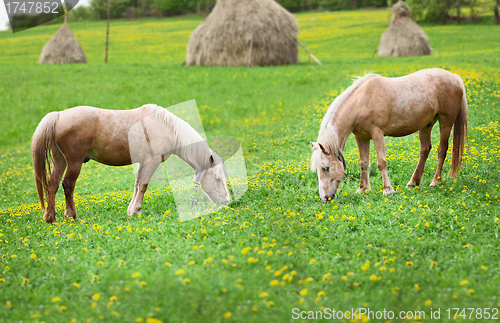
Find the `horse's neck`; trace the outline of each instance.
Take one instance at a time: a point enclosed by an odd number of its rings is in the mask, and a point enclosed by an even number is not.
[[[187,144],[182,144],[175,149],[175,155],[182,159],[193,168],[196,172],[203,170],[206,166],[209,160],[211,150],[208,146],[207,142],[203,140],[200,135],[199,141],[195,141],[191,143]]]
[[[350,125],[352,124],[352,120],[345,120],[345,118],[342,118],[342,120],[338,120],[338,118],[334,118],[333,122],[332,123],[337,135],[338,145],[340,151],[343,152],[346,142],[349,136],[353,129],[354,128]],[[349,119],[352,117],[348,114],[343,114]]]

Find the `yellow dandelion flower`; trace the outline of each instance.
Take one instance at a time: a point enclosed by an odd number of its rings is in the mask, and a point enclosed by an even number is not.
[[[272,301],[269,301],[268,304],[269,306],[273,306],[276,304]]]
[[[78,288],[80,286],[76,281],[75,283],[74,281],[73,286]]]
[[[10,301],[6,301],[6,306],[10,308],[11,306],[12,308],[12,303]]]
[[[310,264],[315,264],[316,262],[316,260],[315,259],[311,259],[310,262]]]
[[[184,273],[184,270],[180,269],[175,272],[176,275],[180,275],[180,274]]]
[[[431,300],[426,300],[424,304],[426,305],[424,306],[429,306],[433,303],[432,302]]]
[[[302,296],[306,296],[308,292],[308,290],[307,289],[303,289],[300,291],[300,295]]]
[[[269,295],[268,294],[267,292],[263,292],[259,295],[262,299],[263,298]]]
[[[413,262],[409,261],[407,261],[406,264],[408,266],[413,266]]]
[[[370,278],[371,281],[376,281],[378,277],[375,275],[371,275]]]
[[[99,300],[101,295],[98,293],[97,293],[93,295],[92,298],[94,301],[98,301]]]
[[[460,285],[464,285],[468,284],[468,281],[466,280],[462,280],[460,283]]]
[[[226,312],[224,315],[225,318],[228,319],[232,316],[231,312]]]
[[[195,261],[191,261],[187,264],[190,265],[194,265],[195,263]]]
[[[167,262],[164,264],[169,267],[171,267],[171,263]]]
[[[137,278],[137,277],[141,276],[141,274],[137,272],[135,273],[133,273],[132,276],[133,278]]]
[[[57,302],[61,300],[60,297],[54,297],[52,300],[52,302]]]
[[[271,286],[278,286],[279,285],[279,281],[277,280],[272,280],[270,283]]]
[[[419,285],[417,284],[415,284],[414,287],[418,292],[420,289]]]
[[[36,259],[36,255],[35,254],[31,254],[30,258],[32,259]]]
[[[486,270],[487,270],[487,267],[483,265],[482,267],[481,265],[481,269]]]

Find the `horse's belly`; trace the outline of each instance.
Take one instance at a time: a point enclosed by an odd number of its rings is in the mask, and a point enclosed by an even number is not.
[[[97,147],[90,150],[87,155],[91,159],[100,163],[111,166],[123,166],[132,164],[128,148],[120,147],[116,147],[110,150]]]

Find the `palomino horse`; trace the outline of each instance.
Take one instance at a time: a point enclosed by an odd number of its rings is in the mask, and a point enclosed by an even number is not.
[[[127,211],[128,216],[141,212],[143,198],[150,180],[158,166],[173,153],[185,161],[196,171],[195,183],[199,184],[212,201],[226,203],[230,201],[225,179],[226,170],[221,158],[211,151],[205,140],[187,123],[162,107],[150,104],[131,110],[107,110],[84,106],[72,108],[61,112],[51,112],[42,119],[33,136],[32,143],[32,153],[36,185],[37,190],[46,222],[51,223],[56,221],[55,210],[55,196],[64,172],[67,169],[62,184],[66,201],[65,216],[76,219],[76,211],[73,198],[73,191],[83,163],[91,159],[110,166],[123,166],[138,162],[139,166],[134,187],[134,193]],[[45,209],[44,190],[47,194],[47,208]],[[50,155],[52,155],[53,167],[50,172]],[[141,144],[141,135],[148,141]],[[51,177],[47,180],[47,165]],[[136,149],[132,157],[131,148]],[[145,119],[149,125],[146,130]],[[141,149],[150,151],[141,153]],[[159,152],[156,156],[152,150]]]
[[[431,149],[431,131],[434,124],[439,120],[440,132],[437,169],[430,186],[436,186],[441,179],[442,169],[446,156],[451,129],[454,127],[452,161],[449,175],[454,178],[459,170],[465,142],[467,141],[467,104],[465,87],[460,77],[442,69],[427,69],[406,76],[395,78],[387,78],[372,74],[357,78],[355,82],[334,100],[322,120],[317,141],[311,143],[314,150],[311,159],[311,169],[318,174],[320,195],[323,202],[334,198],[346,168],[342,152],[349,135],[353,132],[357,143],[360,157],[361,179],[357,194],[370,189],[368,166],[369,160],[370,140],[373,139],[377,155],[377,164],[383,178],[383,191],[385,195],[394,192],[389,179],[387,171],[384,136],[400,137],[419,131],[420,147],[420,157],[414,173],[407,187],[420,185],[426,160]]]

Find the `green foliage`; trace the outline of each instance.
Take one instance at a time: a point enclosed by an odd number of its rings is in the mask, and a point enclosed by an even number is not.
[[[111,0],[110,5],[110,14],[111,18],[122,18],[124,13],[126,9],[134,5],[134,0]],[[90,7],[94,14],[97,19],[107,19],[107,10],[108,0],[91,0]]]
[[[473,19],[477,17],[480,10],[486,10],[490,12],[495,10],[495,4],[496,0],[406,0],[405,2],[409,5],[412,10],[413,15],[416,20],[431,22],[445,22],[458,19],[462,20],[465,18]],[[462,11],[467,11],[467,14],[462,13]]]

